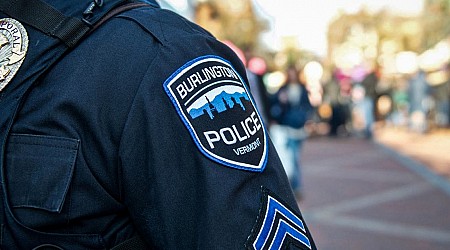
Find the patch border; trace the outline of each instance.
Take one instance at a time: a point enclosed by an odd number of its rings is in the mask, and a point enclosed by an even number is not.
[[[294,209],[289,206],[278,196],[266,187],[262,186],[261,189],[261,203],[259,213],[255,224],[245,244],[246,249],[251,250],[259,250],[255,246],[262,232],[266,221],[269,205],[269,200],[274,200],[277,204],[281,206],[294,216],[301,224],[301,226],[299,226],[289,218],[288,219],[294,224],[299,227],[303,235],[309,242],[309,246],[299,240],[295,240],[292,236],[287,237],[289,238],[284,237],[279,246],[274,246],[278,249],[280,249],[287,244],[292,244],[302,249],[310,250],[315,249],[313,241],[308,236],[307,229],[306,225],[302,216],[296,213]],[[267,238],[264,243],[260,249],[274,249],[273,240],[269,246],[267,246]],[[272,227],[276,220],[270,225],[269,235],[272,235]],[[277,226],[275,234],[280,229]],[[281,220],[278,220],[279,225]],[[275,214],[275,218],[277,217]]]
[[[244,80],[241,76],[235,69],[230,62],[220,56],[212,55],[204,55],[196,58],[186,63],[173,73],[163,84],[164,89],[167,95],[168,95],[178,114],[191,135],[197,147],[203,155],[212,160],[219,163],[232,168],[255,172],[263,172],[267,164],[269,147],[267,131],[260,114]],[[175,99],[174,94],[169,87],[174,82],[192,68],[204,62],[213,60],[225,64],[234,70],[234,71],[242,83],[247,95],[251,102],[262,125],[264,138],[265,141],[263,155],[258,165],[258,166],[251,164],[233,161],[217,155],[209,151],[203,147],[197,134],[194,130],[188,119],[180,109],[180,103]]]

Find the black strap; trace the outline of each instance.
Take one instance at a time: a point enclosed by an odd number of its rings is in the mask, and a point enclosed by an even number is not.
[[[133,250],[148,249],[147,245],[144,242],[139,236],[135,236],[135,237],[129,239],[112,248],[111,250]]]
[[[74,17],[66,16],[48,4],[40,0],[0,0],[0,10],[8,15],[37,29],[48,35],[59,38],[62,41],[69,47],[74,47],[81,38],[89,32],[94,30],[108,19],[122,12],[135,8],[152,5],[142,2],[131,2],[115,8],[110,11],[93,26],[89,22]],[[84,12],[86,12],[94,6],[91,6]]]
[[[84,22],[80,19],[68,17],[44,2],[39,0],[0,0],[0,11],[29,25],[49,35],[59,38],[69,47],[74,47],[82,37],[89,34],[109,19],[114,16],[125,11],[140,7],[149,6],[154,6],[150,4],[141,2],[130,2],[114,8],[105,15],[92,26]],[[147,244],[138,236],[136,236],[127,240],[112,248],[111,250],[135,250],[148,249]]]
[[[79,19],[65,15],[46,3],[40,0],[0,0],[0,10],[8,15],[25,23],[43,32],[48,35],[56,37],[63,41],[68,47],[72,47],[89,31],[90,27],[88,24]]]

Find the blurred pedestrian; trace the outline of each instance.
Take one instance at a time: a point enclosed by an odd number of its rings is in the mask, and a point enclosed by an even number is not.
[[[352,120],[354,132],[356,132],[356,136],[361,134],[364,138],[371,139],[373,134],[373,127],[375,120],[373,109],[374,102],[372,98],[368,96],[364,87],[357,83],[352,90],[352,102],[353,106],[352,111]]]
[[[257,57],[252,57],[247,51],[247,56],[248,58],[246,66],[247,71],[247,75],[249,83],[250,91],[255,101],[257,107],[262,117],[262,118],[266,125],[269,125],[270,118],[269,109],[270,105],[269,100],[269,95],[266,87],[264,83],[263,78],[267,68],[265,61],[261,58]]]
[[[408,95],[409,105],[409,128],[413,131],[417,132],[422,133],[426,132],[428,128],[427,116],[429,109],[429,101],[430,87],[426,79],[426,74],[423,70],[419,70],[419,71],[412,75],[409,81]]]
[[[351,121],[351,95],[352,81],[350,77],[344,74],[342,70],[337,68],[333,71],[332,78],[324,87],[324,102],[329,102],[331,106],[331,116],[329,120],[330,129],[329,136],[347,136],[349,133],[348,126]]]
[[[446,74],[446,81],[443,81],[438,84],[435,84],[432,88],[433,99],[435,100],[435,123],[438,128],[445,128],[449,126],[450,122],[450,66],[449,62],[442,71]]]
[[[301,152],[303,143],[307,136],[305,129],[305,124],[308,119],[312,109],[305,83],[301,80],[299,72],[293,65],[286,70],[286,82],[275,95],[275,102],[271,109],[271,114],[277,124],[272,126],[276,134],[283,138],[282,140],[275,138],[278,142],[281,159],[285,168],[292,188],[298,199],[301,198],[302,191],[301,168]]]
[[[374,117],[376,116],[376,106],[375,104],[378,97],[378,87],[379,77],[380,71],[378,66],[373,66],[370,72],[365,76],[361,82],[361,85],[364,89],[365,95],[368,100],[372,103],[372,110],[369,111],[372,112]]]
[[[324,93],[323,100],[324,104],[330,105],[331,110],[329,118],[328,116],[329,131],[328,135],[333,137],[338,135],[339,130],[344,130],[346,122],[347,122],[347,118],[344,105],[342,100],[343,100],[341,93],[341,87],[338,79],[337,78],[336,74],[333,74],[331,80],[327,82],[324,86]]]

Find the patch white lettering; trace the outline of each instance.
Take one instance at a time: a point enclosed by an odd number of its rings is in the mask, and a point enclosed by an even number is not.
[[[260,146],[261,146],[261,143],[258,137],[255,141],[245,146],[234,149],[233,150],[236,154],[237,155],[242,155],[252,151],[256,149]]]
[[[233,71],[226,67],[218,66],[211,66],[213,67],[204,68],[199,72],[195,72],[184,79],[181,84],[176,87],[176,89],[183,100],[189,93],[193,91],[198,87],[205,83],[218,78],[233,78],[237,80],[240,78],[236,75]]]
[[[214,143],[222,141],[228,145],[232,145],[238,142],[244,141],[250,138],[250,136],[254,135],[262,128],[261,124],[254,111],[252,114],[243,121],[240,122],[239,125],[233,125],[230,127],[226,127],[222,128],[218,131],[210,130],[212,131],[207,131],[203,132],[206,139],[211,149],[215,149]]]

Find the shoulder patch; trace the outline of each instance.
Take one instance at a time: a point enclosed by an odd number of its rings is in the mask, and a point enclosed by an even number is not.
[[[308,250],[312,249],[311,242],[307,235],[306,228],[302,220],[302,218],[286,205],[274,194],[270,190],[263,188],[262,204],[257,222],[253,229],[251,234],[248,239],[246,245],[247,249],[251,250],[282,249],[292,249],[288,246],[295,246],[295,249],[301,249]]]
[[[202,56],[188,62],[169,77],[164,83],[165,90],[200,151],[207,157],[214,161],[230,167],[249,171],[262,172],[266,164],[268,151],[266,130],[242,77],[237,72],[228,61],[220,57],[214,56]]]

